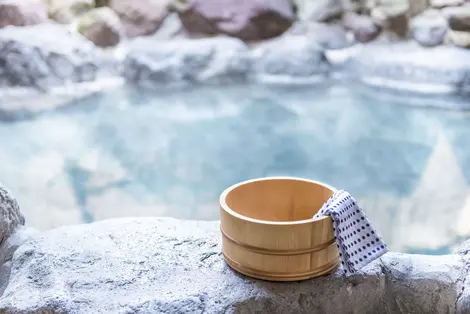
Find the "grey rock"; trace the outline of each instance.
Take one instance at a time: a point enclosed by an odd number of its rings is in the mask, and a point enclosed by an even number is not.
[[[294,80],[314,80],[329,74],[330,66],[322,48],[315,42],[304,36],[293,36],[287,36],[261,44],[251,51],[250,59],[251,61],[251,73],[252,78],[258,81],[290,82]]]
[[[460,255],[465,256],[470,254],[470,240],[468,240],[461,244],[456,253]]]
[[[344,11],[345,7],[345,2],[347,1],[341,0],[323,0],[319,1],[314,1],[316,2],[306,1],[311,3],[300,7],[304,10],[309,9],[309,15],[308,19],[314,21],[321,22],[325,22],[335,18],[339,18]]]
[[[109,47],[117,45],[120,42],[124,35],[124,27],[120,20],[118,15],[108,7],[100,7],[102,8],[93,9],[83,15],[80,19],[78,26],[78,31],[95,44],[100,47]]]
[[[185,32],[181,21],[176,13],[170,13],[164,20],[161,25],[158,29],[151,37],[157,40],[167,40],[175,38],[189,38]]]
[[[358,41],[363,43],[368,42],[375,39],[379,35],[381,30],[379,26],[368,16],[364,15],[360,15],[352,12],[349,12],[343,16],[342,22],[345,28],[353,32],[355,37]]]
[[[128,52],[123,64],[123,75],[129,81],[150,86],[161,84],[181,84],[202,82],[215,83],[240,80],[245,77],[248,67],[248,48],[241,40],[227,37],[215,37],[196,40],[192,39],[181,39],[169,41],[159,42],[146,38],[138,38],[129,45]]]
[[[417,91],[435,92],[439,89],[441,91],[455,91],[467,87],[470,83],[470,51],[455,47],[441,46],[430,49],[421,47],[413,42],[397,42],[385,44],[377,43],[368,45],[347,61],[348,74],[364,82],[380,86]]]
[[[1,245],[14,231],[19,225],[24,225],[25,221],[23,216],[20,211],[17,201],[11,193],[7,188],[0,184],[0,242]]]
[[[354,44],[354,40],[346,31],[341,25],[334,25],[321,23],[302,21],[295,24],[286,32],[284,36],[289,36],[293,35],[298,36],[305,36],[312,40],[325,49],[340,49],[344,48],[349,47]]]
[[[0,296],[2,295],[6,288],[8,284],[11,272],[11,265],[12,265],[11,261],[7,261],[9,262],[5,262],[0,265]]]
[[[0,246],[0,296],[2,295],[8,283],[12,265],[11,261],[14,253],[18,247],[24,243],[33,236],[38,234],[38,231],[35,229],[22,226],[18,226],[14,231]]]
[[[431,6],[435,8],[439,8],[450,7],[459,6],[463,4],[464,4],[465,1],[463,0],[431,0],[430,3]]]
[[[0,184],[0,265],[0,295],[2,294],[7,285],[11,267],[11,259],[13,254],[17,247],[23,243],[25,239],[30,237],[32,233],[28,231],[29,229],[23,227],[25,220],[21,213],[17,202],[11,193],[4,186]]]
[[[470,240],[466,240],[460,247],[457,251],[457,254],[461,256],[464,266],[465,275],[462,279],[461,277],[462,285],[461,289],[458,293],[458,298],[456,304],[456,313],[463,314],[470,313],[470,286],[469,288],[470,280]]]
[[[47,10],[45,5],[43,1],[39,0],[24,0],[20,1],[10,0],[4,0],[0,2],[0,28],[10,25],[17,26],[33,25],[36,24],[43,23],[47,21]]]
[[[466,31],[466,32],[470,31],[470,6],[466,5],[458,8],[450,8],[444,11],[444,15],[448,18],[449,28],[456,31]]]
[[[429,256],[388,253],[353,276],[345,277],[338,269],[329,275],[306,281],[281,284],[256,280],[237,274],[226,265],[221,255],[219,222],[201,222],[156,218],[128,218],[104,221],[97,223],[62,228],[38,234],[19,247],[12,260],[10,281],[0,301],[0,312],[6,313],[237,313],[454,313],[459,293],[464,285],[463,279],[466,274],[462,257],[457,255]]]
[[[130,1],[124,0],[108,0],[109,7],[118,14],[124,25],[126,35],[130,37],[135,37],[149,35],[155,32],[163,22],[168,13],[167,6],[169,1],[165,0],[134,0]]]
[[[4,86],[13,86],[34,87],[41,90],[49,90],[50,88],[70,83],[90,81],[103,77],[109,77],[118,74],[116,62],[104,55],[89,41],[77,33],[69,32],[66,26],[53,23],[21,27],[6,27],[0,30],[0,83]]]
[[[447,35],[449,42],[453,44],[458,47],[466,48],[470,48],[470,32],[468,31],[458,31],[450,29],[449,28]]]
[[[446,19],[441,15],[437,12],[432,11],[426,12],[414,18],[411,23],[411,27],[412,37],[419,43],[424,46],[430,47],[439,45],[443,43],[448,29],[448,24]]]
[[[409,24],[408,1],[397,1],[397,5],[387,6],[379,6],[371,10],[370,16],[376,24],[380,25],[384,32],[386,36],[392,40],[401,39],[407,38],[409,31]]]
[[[429,5],[429,0],[411,0],[413,1],[408,1],[409,5],[408,13],[413,17],[421,13],[427,9],[428,9]]]
[[[0,263],[8,262],[12,260],[13,254],[17,248],[29,239],[40,232],[35,229],[21,225],[16,227],[13,232],[0,246]]]

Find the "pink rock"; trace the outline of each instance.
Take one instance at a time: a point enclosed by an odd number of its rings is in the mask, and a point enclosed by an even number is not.
[[[190,33],[199,33],[212,35],[225,34],[247,40],[254,40],[271,38],[280,35],[290,27],[295,19],[294,7],[291,0],[196,0],[174,0],[171,6],[178,14],[186,31]]]

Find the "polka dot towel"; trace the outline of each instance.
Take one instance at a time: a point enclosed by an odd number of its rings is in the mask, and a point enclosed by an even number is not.
[[[333,228],[337,245],[340,255],[341,262],[346,274],[354,273],[372,261],[380,257],[389,250],[381,238],[372,226],[363,211],[359,206],[354,198],[346,191],[339,190],[328,200],[314,217],[314,218],[327,215],[331,216],[333,221]]]

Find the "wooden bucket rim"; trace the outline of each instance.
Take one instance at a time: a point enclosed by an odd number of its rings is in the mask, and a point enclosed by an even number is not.
[[[336,192],[335,188],[327,184],[314,180],[299,177],[281,176],[272,176],[268,177],[264,177],[246,180],[235,184],[231,186],[224,190],[220,196],[219,201],[220,205],[223,210],[231,215],[243,220],[264,225],[295,225],[306,224],[311,223],[315,221],[320,221],[329,218],[329,216],[323,216],[316,218],[312,218],[304,220],[286,221],[274,221],[255,219],[238,213],[233,210],[227,205],[226,200],[227,195],[232,191],[237,188],[243,185],[249,184],[255,182],[273,180],[285,180],[302,181],[319,185],[334,192]]]

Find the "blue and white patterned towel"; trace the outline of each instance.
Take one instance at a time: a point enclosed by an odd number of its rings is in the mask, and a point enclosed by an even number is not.
[[[352,274],[372,261],[380,257],[389,250],[381,238],[372,226],[363,211],[359,206],[354,198],[347,191],[339,190],[326,202],[314,217],[315,218],[322,216],[328,215],[332,217],[334,233],[340,256],[341,262],[346,274]]]

